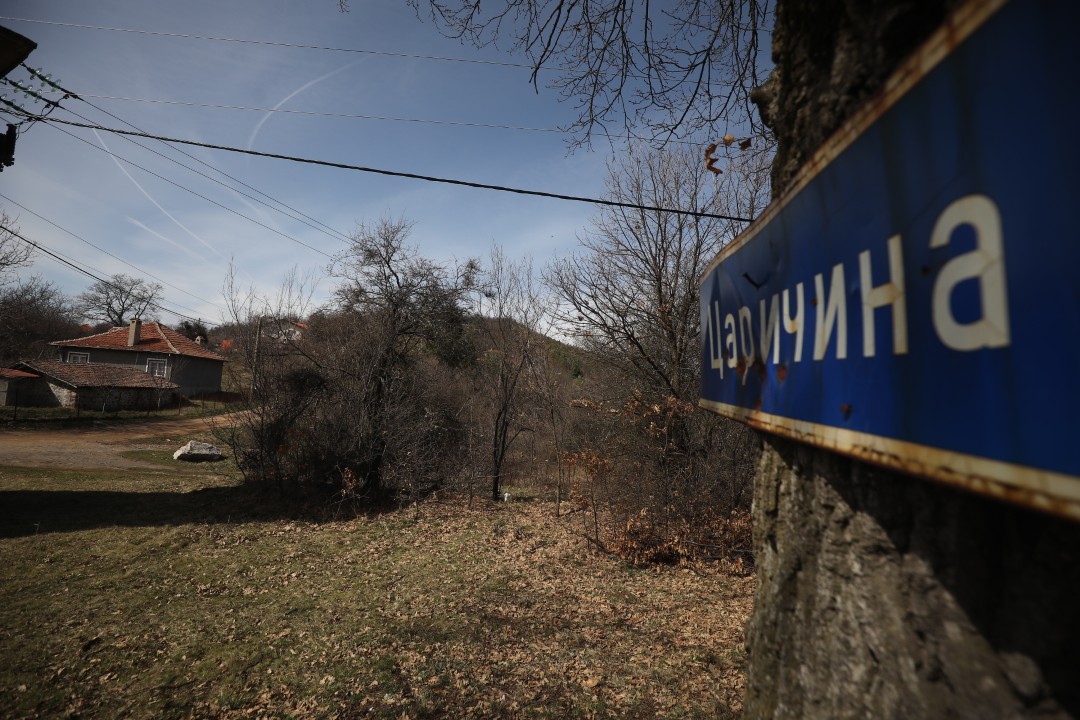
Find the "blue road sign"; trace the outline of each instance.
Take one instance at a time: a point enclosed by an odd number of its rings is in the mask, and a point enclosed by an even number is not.
[[[881,95],[859,113],[814,157],[789,191],[717,257],[701,279],[702,406],[754,426],[902,470],[1080,519],[1080,316],[1080,222],[1077,217],[1080,164],[1076,71],[1080,66],[1080,43],[1069,37],[1080,24],[1080,2],[969,2],[894,75]]]

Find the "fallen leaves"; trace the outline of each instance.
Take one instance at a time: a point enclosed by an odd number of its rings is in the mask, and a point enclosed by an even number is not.
[[[18,715],[61,715],[69,706],[85,717],[163,714],[224,717],[521,717],[726,717],[741,709],[744,625],[750,610],[753,579],[720,573],[717,566],[637,568],[597,552],[581,538],[578,516],[557,518],[550,503],[475,504],[450,498],[397,513],[322,524],[274,521],[166,528],[116,528],[0,541],[0,640],[23,639],[0,662],[0,703]],[[95,575],[72,574],[93,551]],[[31,672],[33,657],[45,658],[45,669]]]

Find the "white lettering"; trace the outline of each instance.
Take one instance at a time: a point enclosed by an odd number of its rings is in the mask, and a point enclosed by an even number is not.
[[[934,226],[930,241],[930,248],[947,247],[954,230],[963,225],[970,225],[976,233],[976,248],[952,259],[943,266],[934,283],[932,299],[932,316],[935,329],[943,344],[954,350],[964,351],[1008,346],[1010,342],[1001,219],[999,210],[991,199],[982,195],[972,195],[957,200],[947,207]],[[961,282],[970,279],[979,279],[981,318],[965,324],[958,323],[952,312],[950,300],[953,289]]]
[[[822,273],[815,275],[815,286],[817,299],[814,350],[814,361],[823,359],[835,325],[837,333],[837,347],[836,358],[846,359],[847,341],[846,306],[843,263],[838,263],[833,267],[828,300],[826,304]]]
[[[719,302],[714,301],[710,305],[708,313],[708,321],[710,364],[711,368],[715,370],[719,370],[721,379],[724,377],[724,366],[721,349],[722,345],[722,339],[720,329],[720,309]]]
[[[804,296],[803,283],[796,283],[796,313],[793,318],[790,313],[789,292],[786,288],[782,294],[784,325],[786,332],[796,336],[795,343],[794,362],[800,362],[802,353],[804,324],[803,303]]]
[[[771,347],[773,354],[773,364],[779,364],[780,346],[780,327],[779,296],[774,294],[771,299],[768,314],[766,310],[766,302],[764,298],[760,302],[760,318],[759,316],[761,354],[763,363],[767,363]]]
[[[752,312],[749,307],[741,306],[738,312],[739,317],[740,343],[745,364],[747,370],[755,361],[756,357],[753,333],[752,332]]]
[[[871,255],[869,249],[859,254],[860,274],[860,286],[862,298],[863,342],[863,353],[865,357],[873,357],[876,351],[874,317],[874,310],[879,307],[891,305],[893,326],[893,353],[899,355],[906,354],[908,350],[908,341],[905,294],[905,286],[901,239],[900,235],[895,235],[887,240],[889,276],[889,282],[873,288],[871,273]]]
[[[724,324],[727,353],[727,364],[729,368],[735,368],[737,364],[736,333],[734,316],[730,313],[725,316]]]

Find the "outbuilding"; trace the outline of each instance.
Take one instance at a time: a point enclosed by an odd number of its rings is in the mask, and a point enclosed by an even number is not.
[[[0,368],[0,406],[18,406],[27,402],[20,396],[20,392],[26,392],[23,388],[29,382],[39,377],[33,373],[11,368]]]
[[[62,407],[104,411],[156,409],[176,403],[179,386],[169,380],[132,368],[103,365],[73,364],[55,360],[34,360],[19,363],[12,369],[5,369],[5,373],[19,373],[18,401],[20,405],[44,407]]]

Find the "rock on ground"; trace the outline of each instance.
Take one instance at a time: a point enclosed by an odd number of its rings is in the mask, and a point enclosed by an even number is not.
[[[180,448],[172,455],[175,460],[193,462],[209,462],[223,460],[224,456],[217,447],[211,444],[198,441],[189,441],[187,444]]]

